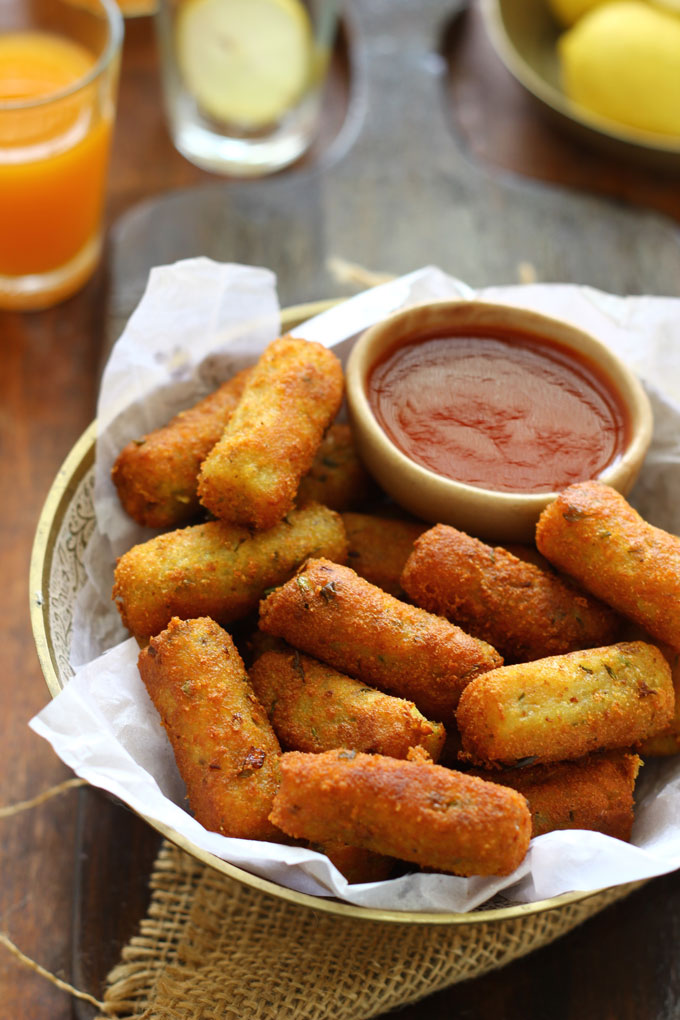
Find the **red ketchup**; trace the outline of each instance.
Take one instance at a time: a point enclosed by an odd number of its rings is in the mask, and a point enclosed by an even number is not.
[[[392,349],[373,368],[368,383],[368,399],[376,418],[393,443],[412,460],[441,475],[484,489],[523,493],[553,492],[580,480],[595,479],[622,455],[629,438],[629,422],[622,402],[599,368],[590,360],[565,347],[531,335],[497,332],[486,334],[417,338]]]

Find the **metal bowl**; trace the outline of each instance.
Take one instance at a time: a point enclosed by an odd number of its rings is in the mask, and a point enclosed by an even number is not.
[[[680,139],[639,130],[612,122],[570,101],[562,90],[556,44],[558,37],[564,30],[554,19],[545,0],[481,0],[481,6],[488,34],[499,57],[513,77],[526,89],[557,124],[579,139],[612,155],[658,169],[677,170],[680,165]]]
[[[33,546],[30,568],[30,609],[34,638],[42,670],[51,696],[56,697],[74,674],[69,659],[74,600],[85,581],[83,554],[95,527],[93,502],[96,425],[94,421],[76,442],[59,471],[47,496],[38,524]],[[470,926],[478,942],[480,925],[492,925],[489,938],[496,952],[505,934],[517,942],[516,956],[553,939],[616,900],[627,895],[643,883],[631,883],[593,892],[575,892],[527,904],[486,908],[467,913],[404,912],[363,907],[295,891],[249,873],[206,852],[172,829],[142,814],[143,818],[165,838],[215,870],[254,889],[304,907],[348,918],[401,925],[414,924]],[[288,331],[307,319],[326,310],[335,302],[327,301],[291,307],[282,313],[282,330]],[[544,913],[548,913],[537,934],[534,916]],[[528,944],[522,949],[522,928],[531,925],[526,934]]]

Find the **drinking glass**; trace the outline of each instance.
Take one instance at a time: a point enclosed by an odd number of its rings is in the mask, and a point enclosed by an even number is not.
[[[48,307],[71,295],[87,280],[97,265],[102,245],[104,199],[123,27],[121,13],[113,0],[2,0],[0,7],[0,307],[22,309]]]
[[[133,18],[147,16],[153,14],[157,7],[157,0],[116,0],[119,7],[125,18]]]
[[[160,0],[156,16],[165,106],[170,132],[176,148],[193,163],[215,173],[249,176],[270,173],[295,161],[309,147],[317,129],[326,75],[337,24],[337,0]]]

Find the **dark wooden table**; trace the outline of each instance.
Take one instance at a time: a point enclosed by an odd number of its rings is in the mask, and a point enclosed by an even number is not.
[[[112,279],[108,260],[80,294],[49,312],[0,315],[1,482],[4,506],[0,544],[3,579],[0,595],[3,624],[2,667],[3,712],[0,721],[4,766],[0,775],[0,804],[10,804],[28,798],[68,777],[68,771],[26,724],[49,697],[35,656],[28,613],[28,563],[36,521],[50,483],[69,447],[93,417],[99,370],[107,335]],[[156,834],[133,816],[95,792],[73,791],[19,816],[0,821],[0,927],[26,953],[56,975],[85,986],[101,957],[115,960],[119,945],[131,934],[143,910],[148,867],[157,843]],[[450,989],[400,1013],[404,1018],[453,1017],[469,1020],[560,1020],[669,1020],[680,1015],[680,972],[678,949],[680,874],[656,880],[558,942],[498,972]],[[672,238],[680,216],[678,178],[629,165],[582,147],[550,126],[500,66],[485,37],[478,11],[473,7],[451,23],[441,42],[450,62],[444,95],[447,120],[465,160],[478,172],[511,189],[518,179],[560,185],[585,196],[609,196],[623,207],[657,211],[668,218],[661,227]],[[152,31],[147,19],[128,23],[109,195],[108,221],[112,228],[133,205],[178,189],[213,183],[215,179],[191,166],[172,149],[162,120]],[[0,949],[0,1016],[61,1020],[74,1016],[73,1000]],[[344,112],[345,95],[339,85],[331,96],[322,140],[302,165],[283,176],[289,180],[317,165],[322,175],[324,150],[336,135]],[[107,915],[99,930],[87,905],[92,901],[105,906]],[[409,265],[408,240],[402,237],[397,269]],[[365,250],[359,245],[352,258],[364,263]],[[242,261],[250,260],[247,245],[238,254]],[[359,178],[357,192],[370,185]],[[423,263],[418,251],[412,267]]]

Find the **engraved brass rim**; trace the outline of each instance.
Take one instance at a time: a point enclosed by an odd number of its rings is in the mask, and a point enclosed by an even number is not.
[[[303,907],[348,918],[397,924],[455,925],[461,926],[512,921],[559,908],[604,894],[608,889],[570,893],[526,904],[464,913],[404,912],[359,906],[324,897],[298,892],[252,874],[203,850],[164,824],[140,812],[142,818],[165,838],[195,858],[226,876],[261,892]],[[61,466],[46,498],[37,527],[32,550],[29,579],[30,589],[30,612],[34,639],[42,671],[52,698],[59,694],[64,685],[58,671],[52,645],[46,596],[53,553],[64,513],[79,484],[93,466],[97,421],[93,421],[76,442]],[[330,300],[292,306],[281,313],[282,331],[287,331],[309,318],[327,310],[338,302]],[[620,887],[623,896],[643,883],[636,882]]]
[[[570,127],[583,137],[599,144],[611,152],[625,153],[637,160],[660,166],[676,166],[680,157],[680,138],[645,131],[609,120],[586,108],[569,101],[559,84],[554,44],[560,30],[547,9],[546,0],[481,0],[481,8],[487,32],[495,51],[506,68],[521,85],[566,127]]]

